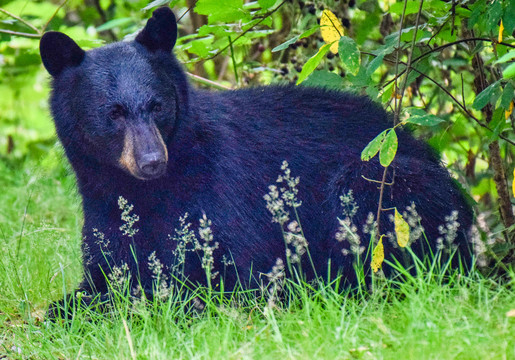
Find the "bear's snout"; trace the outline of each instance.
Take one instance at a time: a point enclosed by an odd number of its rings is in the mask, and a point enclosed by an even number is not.
[[[133,176],[141,180],[150,180],[158,178],[164,175],[166,171],[168,159],[168,154],[167,149],[159,130],[152,121],[147,123],[141,122],[127,126],[125,130],[123,149],[118,162],[119,166]]]
[[[165,174],[166,166],[167,162],[164,154],[157,152],[152,153],[143,155],[138,164],[141,174],[146,179],[154,179],[160,177]]]

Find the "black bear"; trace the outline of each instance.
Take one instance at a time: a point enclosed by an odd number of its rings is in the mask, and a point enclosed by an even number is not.
[[[58,136],[76,175],[84,211],[83,244],[85,278],[79,289],[95,294],[109,292],[106,279],[113,270],[122,268],[136,276],[144,291],[151,293],[156,266],[167,273],[180,263],[186,280],[191,283],[207,284],[206,270],[224,280],[225,290],[240,284],[247,287],[257,286],[263,274],[269,273],[278,259],[296,261],[308,248],[310,256],[301,256],[301,264],[307,280],[315,275],[342,274],[351,284],[354,277],[353,256],[365,252],[370,239],[367,229],[373,221],[369,213],[377,213],[379,193],[377,181],[381,179],[384,169],[376,158],[366,162],[360,159],[361,150],[378,134],[392,125],[390,116],[368,98],[339,91],[295,86],[273,86],[221,92],[212,92],[193,89],[172,52],[177,36],[176,20],[170,8],[159,8],[133,41],[115,43],[85,52],[71,39],[62,33],[48,32],[41,39],[40,50],[43,63],[52,77],[51,108]],[[382,206],[411,214],[412,231],[420,238],[411,247],[419,255],[429,248],[435,253],[452,242],[461,251],[466,262],[471,261],[466,234],[472,223],[472,212],[460,191],[429,147],[405,131],[399,130],[397,155],[387,174]],[[194,245],[181,245],[173,237],[188,220],[196,223],[201,219],[202,239],[214,238],[206,250],[199,239]],[[382,234],[394,232],[389,210],[384,212],[380,226]],[[404,253],[391,241],[384,244],[386,256],[402,257]]]

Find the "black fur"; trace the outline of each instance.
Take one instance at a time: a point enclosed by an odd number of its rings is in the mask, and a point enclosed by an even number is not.
[[[146,262],[152,251],[169,270],[174,262],[175,243],[168,238],[178,226],[178,218],[188,211],[195,228],[204,213],[211,220],[214,239],[221,245],[215,252],[215,266],[229,289],[239,280],[246,286],[256,286],[260,273],[269,273],[277,258],[285,258],[285,247],[279,224],[272,222],[263,197],[268,191],[268,185],[275,184],[283,159],[288,161],[293,176],[300,176],[299,194],[302,204],[298,211],[318,275],[327,274],[329,259],[335,275],[339,270],[351,283],[355,277],[352,256],[341,254],[349,243],[334,240],[342,212],[339,196],[352,190],[359,208],[354,219],[365,246],[370,239],[361,232],[368,213],[377,211],[379,193],[377,184],[363,178],[380,180],[384,171],[376,158],[368,162],[360,161],[360,153],[369,141],[392,124],[386,112],[367,98],[338,91],[292,86],[273,86],[223,92],[200,91],[190,87],[183,71],[171,52],[176,36],[175,18],[169,9],[158,9],[134,42],[120,42],[89,51],[82,58],[74,43],[55,33],[46,34],[41,41],[41,53],[45,66],[53,76],[51,106],[57,132],[76,175],[84,212],[84,262],[86,278],[80,288],[93,293],[107,291],[104,272],[108,273],[111,266],[126,263],[148,292],[152,287],[152,274]],[[396,158],[388,172],[387,181],[395,183],[385,188],[383,208],[397,207],[401,211],[414,202],[431,245],[435,251],[438,227],[453,210],[459,210],[460,231],[456,240],[466,260],[470,260],[465,233],[471,226],[472,214],[462,195],[429,147],[406,132],[398,130],[399,146]],[[153,180],[139,180],[120,167],[118,162],[124,145],[124,133],[129,125],[143,126],[151,122],[156,125],[166,145],[168,160],[165,175]],[[127,199],[141,219],[135,225],[139,230],[134,237],[134,243],[120,231],[119,195]],[[205,275],[196,254],[187,259],[185,274],[192,282],[205,283]],[[109,240],[108,255],[102,253],[94,228]],[[402,258],[402,252],[385,240],[385,255]],[[382,232],[392,231],[392,225],[384,212],[381,225]],[[234,266],[224,269],[221,260],[223,255],[234,260]],[[412,247],[417,254],[424,252],[421,240]],[[306,262],[303,266],[308,278],[314,276]],[[134,261],[130,246],[134,246],[138,264]],[[160,104],[159,112],[151,110],[154,103]]]
[[[153,52],[160,50],[170,53],[175,44],[177,36],[177,26],[174,15],[169,8],[163,7],[165,8],[160,8],[154,11],[153,16],[148,21],[144,30],[140,32],[136,38],[136,41],[144,45],[149,50]]]
[[[83,59],[84,59],[85,53],[73,40],[66,35],[58,32],[46,32],[40,42],[40,50],[43,64],[52,76],[58,76],[65,68],[79,66]]]

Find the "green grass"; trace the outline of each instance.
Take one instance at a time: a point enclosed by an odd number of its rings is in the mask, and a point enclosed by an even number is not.
[[[106,314],[80,309],[69,323],[44,321],[43,315],[49,303],[74,288],[80,279],[80,202],[74,186],[73,175],[61,165],[58,156],[45,163],[8,164],[0,162],[0,276],[0,357],[46,359],[182,359],[200,358],[211,359],[504,359],[515,359],[515,319],[505,314],[515,307],[515,293],[512,282],[501,283],[484,277],[475,272],[470,275],[452,273],[444,282],[437,276],[420,275],[403,281],[387,280],[376,284],[374,292],[336,293],[326,286],[312,293],[304,286],[292,284],[288,299],[276,308],[267,307],[264,300],[245,294],[238,294],[239,301],[216,298],[209,300],[203,312],[185,311],[185,305],[175,297],[146,306],[130,304],[124,296],[115,297],[114,307]],[[197,295],[201,297],[207,295],[201,291]]]

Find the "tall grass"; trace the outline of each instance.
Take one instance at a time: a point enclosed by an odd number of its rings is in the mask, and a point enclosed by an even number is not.
[[[515,359],[515,320],[508,312],[515,308],[514,273],[509,273],[503,281],[486,278],[476,271],[469,273],[440,266],[437,262],[419,261],[417,271],[406,271],[400,264],[390,263],[399,275],[389,279],[377,277],[372,284],[353,291],[343,291],[338,281],[307,283],[300,278],[287,278],[284,274],[288,264],[277,263],[269,275],[272,284],[262,291],[237,290],[224,294],[205,288],[174,287],[167,295],[146,301],[140,297],[134,297],[127,286],[113,284],[108,304],[102,311],[92,308],[76,307],[72,318],[66,321],[47,321],[43,316],[49,304],[72,290],[80,280],[80,213],[72,175],[60,166],[39,174],[27,164],[18,168],[0,168],[1,203],[0,220],[0,315],[0,356],[16,359],[34,358],[39,359],[195,359],[278,359]],[[304,246],[300,238],[291,238],[290,248],[295,254],[295,246]],[[296,235],[302,234],[300,226],[284,229]],[[201,236],[212,241],[208,231]],[[210,224],[206,218],[204,229]]]

